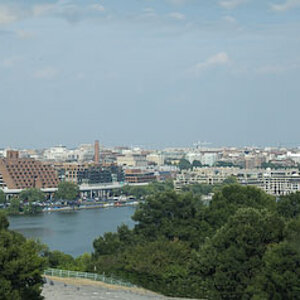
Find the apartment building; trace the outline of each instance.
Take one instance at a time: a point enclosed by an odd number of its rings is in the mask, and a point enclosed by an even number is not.
[[[37,188],[54,188],[58,186],[59,180],[57,174],[54,169],[49,164],[45,163],[29,158],[19,158],[19,151],[8,150],[6,154],[6,158],[0,159],[0,188],[5,189],[5,188],[12,189],[23,189],[36,187]]]
[[[125,172],[125,181],[128,183],[146,183],[151,182],[157,180],[157,177],[153,171],[144,170],[140,169],[126,169]]]
[[[195,168],[192,170],[184,170],[177,175],[174,184],[176,190],[180,190],[184,185],[195,184],[208,184],[210,185],[223,183],[225,179],[234,176],[240,184],[257,186],[265,191],[266,193],[277,196],[289,194],[300,190],[300,175],[298,169],[282,169],[276,170],[266,169],[250,169],[228,168],[217,168]]]
[[[146,159],[146,155],[136,154],[127,154],[123,155],[117,156],[117,165],[121,166],[136,167],[142,167],[147,166],[148,163]]]

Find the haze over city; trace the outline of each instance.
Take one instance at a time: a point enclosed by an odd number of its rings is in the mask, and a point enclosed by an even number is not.
[[[192,0],[90,1],[1,1],[0,3],[0,51],[1,147],[32,147],[39,148],[62,144],[73,146],[99,138],[105,145],[142,145],[146,147],[187,146],[198,140],[207,140],[216,145],[278,145],[296,146],[300,136],[298,128],[299,96],[300,54],[300,0],[249,1],[245,0],[207,1]]]

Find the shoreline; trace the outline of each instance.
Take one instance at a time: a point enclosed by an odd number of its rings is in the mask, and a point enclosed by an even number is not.
[[[88,209],[110,208],[127,207],[134,206],[138,206],[139,204],[139,202],[135,201],[137,202],[131,202],[122,204],[118,203],[118,204],[112,202],[110,203],[99,204],[91,205],[85,205],[70,207],[71,206],[56,208],[50,208],[44,209],[40,212],[43,213],[51,212],[68,211],[72,211]]]
[[[138,206],[140,202],[136,201],[132,202],[124,203],[117,203],[117,204],[113,202],[97,204],[93,205],[85,205],[70,207],[72,206],[58,207],[54,207],[44,208],[40,211],[33,214],[25,214],[24,212],[20,212],[15,214],[9,214],[8,212],[8,216],[32,216],[41,214],[45,213],[60,212],[69,212],[88,209],[114,208],[125,207],[134,207]],[[3,209],[4,212],[7,212],[7,209]]]

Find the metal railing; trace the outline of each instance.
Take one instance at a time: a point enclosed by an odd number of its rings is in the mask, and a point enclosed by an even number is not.
[[[130,283],[116,278],[111,276],[107,276],[103,274],[90,273],[86,272],[72,271],[68,270],[52,269],[48,269],[44,271],[44,275],[52,276],[57,277],[66,278],[87,279],[95,281],[99,281],[108,284],[123,286],[128,287],[136,287],[136,286]]]

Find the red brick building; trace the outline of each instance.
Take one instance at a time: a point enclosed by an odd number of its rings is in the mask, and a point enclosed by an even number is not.
[[[37,188],[54,188],[58,186],[59,180],[55,170],[51,165],[32,159],[23,158],[19,158],[19,154],[18,151],[7,151],[6,158],[0,159],[0,188],[6,187],[10,189],[23,189],[36,187]]]

